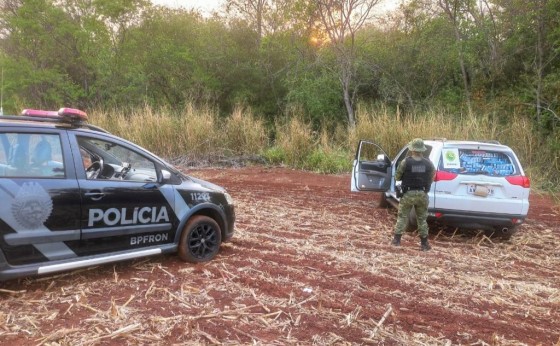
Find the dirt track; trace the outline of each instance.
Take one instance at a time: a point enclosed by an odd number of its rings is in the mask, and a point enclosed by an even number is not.
[[[520,232],[507,242],[492,241],[484,237],[440,233],[437,229],[431,230],[432,252],[418,252],[418,238],[413,234],[405,235],[401,249],[389,246],[395,213],[392,209],[376,209],[375,194],[353,194],[349,192],[349,175],[321,175],[279,168],[254,167],[239,169],[202,169],[189,173],[226,187],[237,202],[237,232],[232,241],[223,245],[219,257],[210,263],[198,265],[185,264],[172,255],[110,265],[44,278],[34,278],[0,284],[0,344],[21,345],[37,344],[64,345],[89,344],[115,345],[128,344],[276,344],[493,345],[558,345],[560,338],[560,209],[543,196],[532,195],[529,219]]]

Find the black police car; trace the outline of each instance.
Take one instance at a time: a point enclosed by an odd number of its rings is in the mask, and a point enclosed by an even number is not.
[[[234,232],[235,217],[233,200],[224,189],[208,182],[184,175],[162,159],[134,144],[87,123],[87,114],[77,109],[63,108],[58,111],[24,110],[20,116],[0,116],[0,280],[32,275],[45,274],[105,263],[177,251],[181,259],[190,262],[202,262],[211,260],[217,255],[221,242],[230,239]]]

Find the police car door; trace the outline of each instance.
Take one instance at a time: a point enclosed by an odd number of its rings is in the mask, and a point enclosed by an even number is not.
[[[127,250],[134,250],[151,246],[159,246],[173,242],[178,222],[170,206],[171,202],[160,190],[156,164],[150,156],[127,143],[111,138],[91,135],[75,136],[74,147],[76,169],[82,197],[82,211],[81,215],[82,237],[81,255],[88,255]]]
[[[73,249],[80,239],[80,226],[76,216],[80,214],[80,195],[73,165],[71,152],[66,131],[55,129],[40,128],[40,134],[37,130],[5,127],[0,129],[0,249],[0,263],[4,259],[11,265],[18,265],[21,270],[24,265],[72,258],[77,256]]]
[[[383,192],[388,190],[390,186],[392,171],[391,162],[386,153],[375,143],[363,140],[360,140],[353,163],[351,179],[351,191],[370,191]]]

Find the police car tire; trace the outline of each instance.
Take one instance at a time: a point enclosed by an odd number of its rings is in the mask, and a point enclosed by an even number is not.
[[[185,226],[181,235],[178,252],[180,258],[184,261],[194,263],[206,262],[211,260],[217,256],[221,242],[221,231],[217,222],[209,217],[201,215],[196,215],[189,220]]]

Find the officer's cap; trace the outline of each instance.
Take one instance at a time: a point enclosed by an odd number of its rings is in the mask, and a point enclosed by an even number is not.
[[[420,138],[415,138],[408,144],[408,148],[410,151],[419,152],[423,152],[427,150],[422,139]]]

